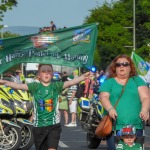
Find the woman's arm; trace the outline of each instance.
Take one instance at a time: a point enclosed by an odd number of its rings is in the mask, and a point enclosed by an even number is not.
[[[19,84],[15,82],[11,82],[6,80],[1,80],[0,78],[0,84],[1,84],[5,85],[14,89],[22,90],[26,90],[27,91],[28,90],[28,86],[25,84]]]
[[[116,120],[117,114],[116,110],[114,108],[111,103],[109,99],[110,94],[107,92],[100,92],[99,97],[100,102],[101,100],[102,105],[108,112],[110,116],[111,117],[115,120]]]
[[[150,103],[150,95],[148,87],[144,86],[140,86],[139,88],[138,86],[138,90],[140,98],[142,105],[141,111],[140,114],[141,119],[145,121],[149,118]]]

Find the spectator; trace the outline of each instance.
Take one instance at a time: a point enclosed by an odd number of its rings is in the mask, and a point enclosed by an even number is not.
[[[74,85],[70,87],[69,86],[68,93],[67,97],[69,101],[69,108],[71,115],[71,122],[67,125],[65,126],[70,127],[76,127],[77,126],[76,121],[77,106],[77,97],[76,99],[75,94],[77,90],[77,85]],[[68,78],[69,81],[73,79],[78,77],[78,70],[75,70],[73,73],[73,75],[70,75]]]
[[[128,124],[131,124],[135,126],[137,133],[138,137],[143,135],[143,124],[142,122],[147,120],[149,118],[150,98],[150,94],[148,90],[148,88],[145,82],[138,76],[137,75],[135,67],[133,62],[129,56],[125,55],[121,54],[123,55],[118,55],[111,63],[107,71],[108,73],[108,78],[101,86],[99,91],[100,93],[99,98],[105,110],[104,114],[108,113],[111,118],[115,120],[116,120],[116,131],[120,130],[124,126]],[[111,134],[106,137],[107,144],[108,148],[108,150],[115,150],[114,135],[113,137],[114,132],[112,130]],[[113,107],[120,95],[121,95],[123,87],[124,87],[123,95],[121,97],[116,109]]]
[[[56,26],[53,21],[50,22],[51,26],[51,30],[53,30],[51,31],[56,30]]]
[[[130,125],[126,125],[128,126],[124,126],[121,130],[121,139],[123,140],[119,141],[119,142],[116,148],[116,150],[132,150],[130,149],[135,150],[142,150],[142,145],[138,143],[135,143],[136,138],[137,138],[136,134],[136,130],[134,126]]]
[[[25,83],[25,78],[21,71],[22,70],[16,70],[15,75],[15,76],[21,83]]]
[[[97,70],[95,74],[95,76],[97,79],[100,75],[99,71]]]
[[[67,81],[68,76],[66,71],[64,71],[62,75],[62,81]]]
[[[15,77],[21,82],[20,78],[21,72],[21,70],[16,70],[15,73]]]
[[[59,97],[60,99],[59,104],[60,118],[62,117],[62,111],[63,113],[65,122],[64,126],[66,126],[68,123],[68,103],[67,96],[68,88],[67,88],[65,89],[61,92],[61,93]]]

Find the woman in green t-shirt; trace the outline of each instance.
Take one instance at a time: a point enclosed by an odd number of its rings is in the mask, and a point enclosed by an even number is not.
[[[102,104],[105,109],[105,113],[107,112],[115,121],[116,119],[116,130],[119,130],[124,126],[128,124],[132,124],[136,127],[138,135],[142,135],[142,131],[143,127],[142,120],[146,121],[149,117],[150,95],[148,91],[148,88],[146,84],[141,78],[137,76],[135,67],[131,59],[131,58],[126,55],[119,55],[113,60],[108,69],[108,79],[104,82],[100,88],[100,93],[99,98]],[[107,137],[106,137],[108,148],[111,150],[115,150],[115,145],[113,136],[113,132]],[[126,83],[123,94],[120,99],[116,109],[113,107],[121,94],[123,88]]]

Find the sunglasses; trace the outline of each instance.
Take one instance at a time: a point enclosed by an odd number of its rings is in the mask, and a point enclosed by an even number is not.
[[[116,63],[115,66],[118,67],[122,67],[120,66],[126,67],[131,65],[127,62],[122,62],[124,63]]]

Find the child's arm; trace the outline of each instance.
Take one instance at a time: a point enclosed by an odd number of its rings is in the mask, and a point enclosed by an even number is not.
[[[27,91],[28,90],[28,86],[25,84],[19,84],[15,82],[11,82],[6,80],[1,80],[0,78],[0,84],[2,84],[10,87],[14,89],[22,90],[26,90]]]
[[[86,77],[89,77],[90,73],[91,72],[88,72],[78,77],[73,79],[74,80],[69,81],[65,81],[64,84],[63,89],[64,89],[73,85],[80,83],[81,81],[85,80]]]

